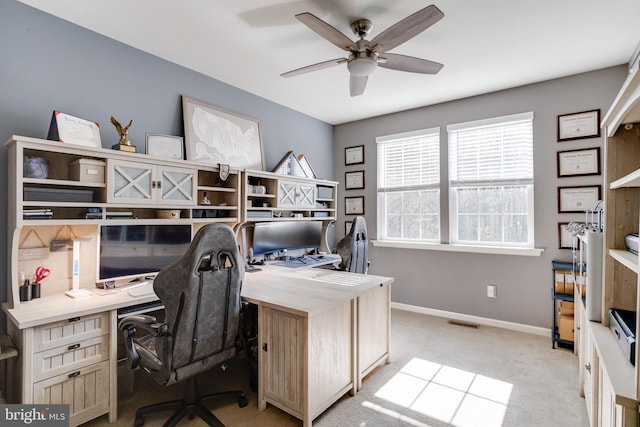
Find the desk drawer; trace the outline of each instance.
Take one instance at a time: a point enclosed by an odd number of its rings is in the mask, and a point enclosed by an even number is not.
[[[109,404],[109,362],[105,361],[76,370],[70,373],[59,375],[33,384],[33,404],[69,404],[70,425],[75,426],[108,412]]]
[[[74,317],[69,319],[40,326],[34,328],[34,352],[65,346],[77,343],[87,339],[103,335],[109,333],[109,321],[108,312],[78,317]]]
[[[34,369],[33,371],[34,381],[39,381],[57,375],[70,372],[92,364],[100,362],[108,359],[108,335],[102,335],[102,336],[76,342],[69,345],[55,348],[34,354]]]

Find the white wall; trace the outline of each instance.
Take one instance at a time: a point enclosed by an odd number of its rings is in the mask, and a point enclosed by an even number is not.
[[[335,178],[343,183],[345,171],[365,169],[366,189],[345,191],[342,185],[339,190],[340,213],[336,228],[338,234],[344,233],[344,221],[351,219],[344,215],[343,196],[365,195],[365,215],[371,239],[376,239],[376,137],[438,126],[441,130],[441,169],[446,172],[446,125],[530,111],[534,112],[535,228],[535,245],[545,250],[540,257],[447,252],[370,247],[371,273],[395,277],[396,281],[392,288],[392,301],[412,305],[543,327],[552,326],[552,310],[551,289],[552,283],[551,260],[571,260],[571,251],[558,249],[558,222],[583,221],[584,214],[557,214],[557,188],[561,186],[602,185],[603,176],[556,178],[556,152],[581,148],[602,147],[604,137],[562,142],[557,142],[557,115],[597,109],[604,115],[626,77],[626,66],[611,68],[389,115],[336,126],[334,132]],[[344,147],[365,144],[365,165],[344,166]],[[488,299],[485,288],[489,283],[498,285],[498,299]],[[442,191],[442,203],[447,202],[446,186]],[[445,223],[442,234],[445,239],[448,235]]]

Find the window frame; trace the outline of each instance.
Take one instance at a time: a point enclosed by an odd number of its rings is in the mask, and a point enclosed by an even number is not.
[[[431,128],[376,137],[376,142],[399,138],[403,136],[407,137],[438,128],[439,132],[440,183],[439,181],[440,203],[439,225],[441,239],[446,239],[436,242],[421,240],[412,240],[388,238],[384,229],[386,220],[383,201],[379,200],[381,193],[377,192],[377,224],[378,234],[377,238],[371,240],[373,246],[377,247],[470,253],[528,256],[540,256],[545,250],[535,247],[535,208],[533,203],[535,188],[535,176],[532,177],[527,197],[528,210],[527,214],[528,228],[528,236],[529,246],[511,246],[505,243],[478,244],[477,242],[460,242],[456,243],[452,242],[453,231],[451,219],[453,213],[451,201],[451,188],[449,184],[449,139],[442,140],[442,126]],[[532,122],[532,150],[534,145],[533,132],[533,112],[521,113],[530,117]],[[500,121],[519,114],[496,117],[488,120]],[[445,126],[446,131],[451,127]],[[377,180],[381,179],[378,175]],[[457,219],[455,222],[457,228]],[[459,124],[471,123],[467,122]]]
[[[448,185],[449,235],[449,243],[454,244],[482,247],[499,247],[533,249],[535,244],[534,190],[535,186],[533,143],[533,126],[534,112],[528,112],[504,116],[494,117],[488,119],[465,122],[448,125],[447,128],[448,175],[447,179]],[[454,184],[452,178],[451,167],[452,157],[451,153],[453,145],[451,141],[453,133],[463,129],[469,129],[495,125],[506,125],[519,121],[529,121],[531,128],[531,178],[479,179],[466,185]],[[462,188],[500,187],[504,189],[516,186],[526,186],[527,216],[527,243],[466,240],[458,238],[458,217],[457,190]]]
[[[433,127],[418,130],[376,137],[376,153],[378,162],[377,169],[377,185],[376,190],[377,198],[376,202],[377,216],[377,234],[379,240],[386,241],[415,242],[422,243],[440,243],[442,234],[442,214],[441,195],[442,189],[441,162],[441,127]],[[385,144],[400,140],[424,137],[427,138],[437,136],[438,160],[438,175],[437,183],[423,184],[415,186],[400,186],[393,190],[389,190],[389,187],[385,187],[380,171],[384,165],[381,159],[380,147]],[[413,191],[429,190],[432,189],[437,191],[438,208],[437,237],[433,239],[423,239],[407,238],[395,239],[388,236],[386,211],[387,207],[385,198],[388,194],[395,193],[403,193]]]

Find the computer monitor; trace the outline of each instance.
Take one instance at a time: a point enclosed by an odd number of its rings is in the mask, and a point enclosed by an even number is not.
[[[155,225],[105,225],[100,227],[100,246],[98,276],[98,282],[102,282],[121,279],[143,277],[147,275],[152,275],[181,258],[189,247],[191,240],[191,225],[185,225],[153,224]]]
[[[276,253],[281,250],[306,249],[317,249],[321,247],[322,241],[322,222],[318,221],[279,221],[277,222],[269,222],[255,223],[253,231],[253,255],[260,255],[270,253]]]

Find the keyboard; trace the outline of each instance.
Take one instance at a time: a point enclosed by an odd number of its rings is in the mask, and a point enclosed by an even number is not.
[[[128,294],[131,296],[135,297],[144,296],[152,294],[154,294],[153,286],[153,282],[145,282],[144,284],[127,289]]]

